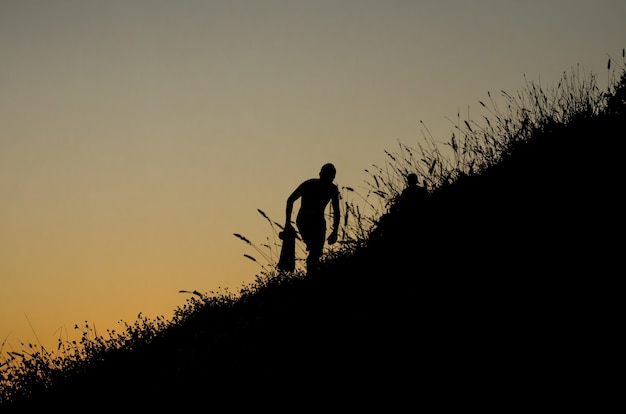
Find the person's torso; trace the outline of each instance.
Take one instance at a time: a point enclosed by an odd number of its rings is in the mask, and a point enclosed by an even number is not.
[[[323,216],[326,207],[330,201],[338,191],[337,187],[335,184],[323,181],[319,179],[313,179],[306,181],[303,185],[302,189],[300,213],[315,216]]]
[[[404,210],[408,210],[413,209],[420,206],[425,199],[427,195],[427,191],[425,188],[418,186],[412,186],[406,188],[402,193],[399,200],[400,204],[400,208]]]

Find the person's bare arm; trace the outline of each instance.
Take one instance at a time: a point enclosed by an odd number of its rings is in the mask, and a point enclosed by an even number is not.
[[[300,186],[288,197],[286,205],[286,214],[285,227],[291,226],[291,219],[293,208],[295,202],[300,196],[300,190],[301,186]]]
[[[340,208],[338,192],[336,192],[331,201],[332,212],[333,218],[333,229],[331,233],[328,238],[328,244],[334,244],[337,240],[338,232],[340,221]]]

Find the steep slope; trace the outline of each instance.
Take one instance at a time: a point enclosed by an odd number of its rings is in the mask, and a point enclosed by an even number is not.
[[[111,353],[69,381],[63,381],[33,400],[15,406],[17,412],[54,407],[73,412],[100,405],[104,408],[149,411],[159,409],[269,409],[294,412],[316,409],[412,409],[420,407],[529,408],[548,398],[551,404],[590,387],[588,376],[598,374],[597,366],[605,363],[597,344],[607,337],[607,319],[598,316],[610,310],[610,293],[620,252],[609,236],[622,220],[617,194],[621,186],[621,142],[626,124],[622,115],[604,118],[584,119],[565,127],[558,126],[517,149],[500,164],[479,175],[466,177],[432,194],[416,221],[391,216],[369,244],[329,262],[319,277],[295,277],[272,283],[229,307],[204,310],[148,345]]]

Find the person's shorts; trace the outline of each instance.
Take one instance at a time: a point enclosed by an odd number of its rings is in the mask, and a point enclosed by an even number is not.
[[[301,237],[306,245],[309,252],[316,255],[321,256],[325,240],[326,230],[326,223],[323,217],[320,220],[319,218],[303,217],[298,216],[296,223]]]

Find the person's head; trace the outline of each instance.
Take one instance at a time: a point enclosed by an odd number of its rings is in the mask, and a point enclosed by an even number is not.
[[[418,178],[417,174],[413,173],[410,173],[407,177],[407,183],[409,186],[413,186],[418,184]]]
[[[332,182],[334,179],[336,175],[336,170],[333,164],[332,163],[328,163],[323,165],[319,173],[320,178],[327,181]]]

